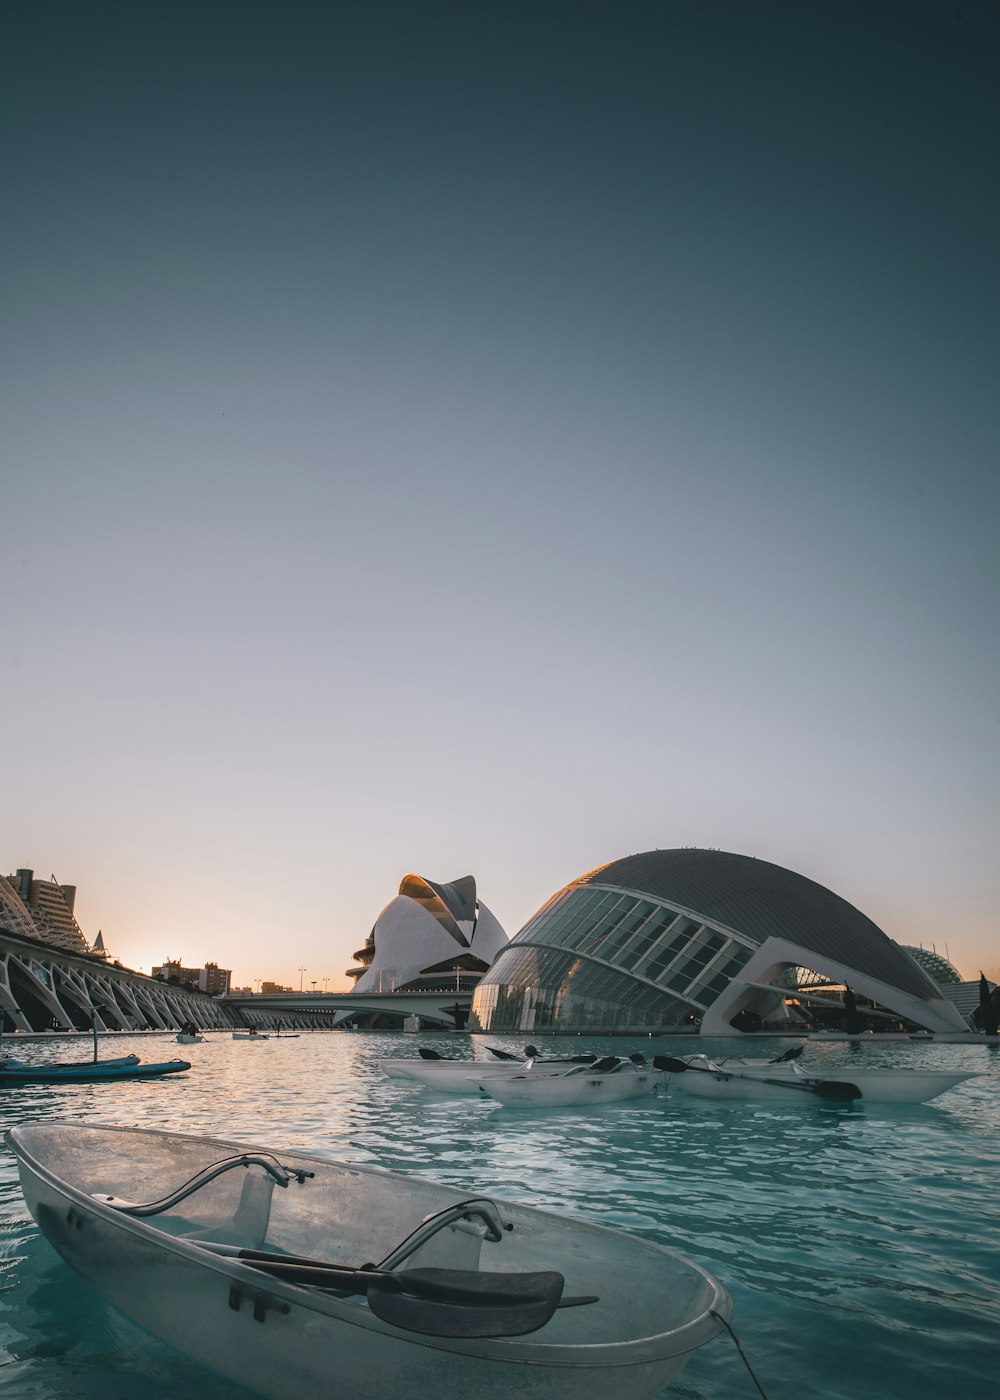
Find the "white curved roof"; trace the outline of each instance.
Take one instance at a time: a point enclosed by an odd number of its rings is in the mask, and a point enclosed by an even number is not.
[[[477,899],[474,877],[468,876],[445,885],[409,873],[401,882],[399,894],[382,910],[373,929],[374,957],[356,984],[356,992],[388,992],[402,987],[443,964],[454,966],[459,960],[468,971],[485,970],[509,940],[495,916]]]

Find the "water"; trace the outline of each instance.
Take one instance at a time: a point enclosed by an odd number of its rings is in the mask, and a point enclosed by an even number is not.
[[[809,1044],[809,1065],[880,1064],[974,1069],[983,1073],[923,1107],[833,1105],[792,1093],[788,1103],[713,1103],[675,1095],[588,1110],[522,1111],[478,1099],[438,1094],[380,1074],[377,1060],[431,1044],[443,1053],[486,1056],[486,1043],[520,1050],[522,1041],[488,1036],[323,1033],[253,1044],[213,1035],[206,1043],[179,1048],[171,1039],[118,1038],[101,1056],[134,1051],[147,1061],[182,1055],[195,1065],[190,1074],[160,1081],[0,1090],[0,1127],[50,1117],[208,1133],[372,1164],[574,1215],[646,1236],[695,1258],[724,1282],[736,1300],[735,1330],[769,1400],[934,1400],[955,1393],[1000,1400],[1000,1047],[894,1042]],[[6,1400],[177,1400],[248,1400],[248,1392],[209,1373],[144,1333],[77,1280],[39,1235],[23,1204],[13,1159],[5,1148],[0,1156],[0,1370]],[[696,1353],[663,1400],[754,1400],[758,1393],[732,1342],[722,1337]],[[548,1052],[688,1053],[693,1041],[535,1040]],[[87,1042],[25,1048],[22,1057],[87,1058]],[[767,1041],[753,1053],[777,1055],[792,1042]],[[700,1042],[696,1048],[732,1054],[733,1042]]]

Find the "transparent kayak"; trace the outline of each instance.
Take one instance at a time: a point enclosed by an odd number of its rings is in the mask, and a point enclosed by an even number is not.
[[[50,1121],[19,1126],[8,1133],[28,1207],[44,1235],[70,1266],[129,1317],[197,1361],[272,1400],[301,1400],[336,1390],[360,1400],[505,1400],[522,1393],[534,1400],[654,1400],[695,1351],[728,1326],[733,1304],[724,1288],[697,1264],[671,1250],[618,1231],[367,1167],[203,1137]]]
[[[728,1098],[782,1098],[835,1097],[830,1093],[816,1092],[819,1085],[853,1085],[859,1093],[852,1098],[854,1102],[911,1103],[926,1102],[967,1079],[976,1077],[975,1072],[930,1070],[904,1067],[843,1067],[812,1069],[801,1067],[798,1062],[780,1063],[739,1059],[714,1060],[703,1055],[685,1057],[686,1070],[668,1073],[670,1089],[699,1097]]]
[[[478,1086],[481,1091],[505,1105],[524,1108],[586,1106],[625,1101],[653,1094],[663,1082],[663,1074],[648,1063],[637,1064],[608,1057],[587,1066],[578,1066],[553,1072],[532,1067],[517,1075],[501,1079],[494,1077],[482,1080]]]

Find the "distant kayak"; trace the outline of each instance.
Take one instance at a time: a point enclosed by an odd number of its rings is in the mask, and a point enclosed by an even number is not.
[[[852,1066],[807,1070],[794,1061],[786,1063],[739,1059],[714,1060],[704,1055],[694,1055],[678,1060],[668,1060],[669,1067],[660,1056],[653,1062],[666,1070],[671,1090],[699,1097],[740,1099],[781,1098],[819,1099],[889,1103],[924,1103],[976,1074],[968,1071],[925,1070],[921,1068]]]
[[[95,1063],[104,1068],[129,1066],[139,1064],[139,1058],[136,1054],[96,1061],[45,1062],[33,1067],[30,1063],[11,1057],[0,1059],[0,1073],[26,1071],[35,1068],[47,1071],[88,1069],[94,1067]]]
[[[478,1087],[490,1097],[507,1106],[529,1108],[592,1106],[629,1100],[652,1095],[663,1081],[663,1075],[657,1068],[642,1061],[608,1056],[587,1065],[558,1069],[530,1066],[523,1073],[505,1077],[491,1076],[482,1079]]]
[[[167,1062],[144,1064],[132,1056],[123,1060],[57,1065],[31,1065],[7,1061],[0,1069],[0,1088],[31,1083],[74,1083],[129,1080],[160,1077],[189,1070],[191,1063],[178,1059]]]
[[[420,1058],[388,1058],[379,1062],[380,1071],[389,1077],[415,1080],[437,1092],[479,1095],[481,1080],[498,1078],[509,1079],[533,1067],[536,1073],[566,1070],[576,1065],[590,1065],[596,1056],[542,1057],[533,1045],[529,1048],[534,1054],[525,1058],[492,1050],[493,1060],[480,1060],[445,1057],[421,1047]]]

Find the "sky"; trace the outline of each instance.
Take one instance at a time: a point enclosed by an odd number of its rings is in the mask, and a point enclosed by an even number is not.
[[[23,866],[77,887],[77,919],[126,965],[146,971],[167,958],[232,967],[234,982],[346,988],[345,970],[407,871],[443,882],[472,873],[481,898],[512,936],[554,891],[599,864],[652,848],[708,845],[797,869],[856,904],[893,938],[946,953],[966,977],[1000,977],[998,299],[998,11],[992,3],[763,0],[409,0],[405,2],[0,0],[2,243],[0,266],[0,590],[4,617],[0,874]]]

